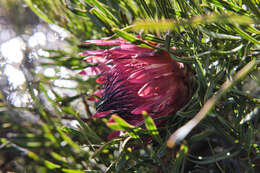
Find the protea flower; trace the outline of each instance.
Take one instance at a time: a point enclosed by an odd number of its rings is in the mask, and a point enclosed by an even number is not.
[[[80,54],[87,56],[86,61],[90,63],[100,63],[96,66],[87,68],[81,72],[81,74],[94,75],[101,75],[97,78],[97,82],[103,85],[102,89],[94,93],[100,97],[97,107],[97,113],[92,116],[94,117],[102,117],[113,114],[116,114],[124,119],[129,123],[135,126],[139,126],[143,124],[143,120],[142,111],[145,111],[154,119],[176,113],[190,98],[192,94],[191,82],[192,74],[190,68],[186,65],[182,63],[174,61],[166,51],[157,51],[153,49],[136,46],[119,38],[111,41],[106,41],[106,38],[99,40],[90,40],[85,42],[85,44],[94,44],[104,46],[104,45],[109,46],[116,45],[118,46],[103,50],[88,51]]]

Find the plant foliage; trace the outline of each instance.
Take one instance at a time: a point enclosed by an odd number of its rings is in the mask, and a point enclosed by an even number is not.
[[[259,111],[260,103],[260,74],[259,70],[260,54],[260,2],[256,0],[193,0],[186,1],[176,0],[40,0],[23,0],[38,16],[47,22],[56,24],[71,32],[74,37],[69,40],[73,51],[49,50],[51,57],[41,57],[49,60],[41,66],[52,67],[61,66],[76,72],[94,64],[87,64],[76,54],[90,47],[78,44],[85,39],[99,38],[103,36],[120,37],[128,41],[141,46],[147,46],[146,41],[154,42],[160,44],[158,51],[163,50],[171,52],[170,47],[176,47],[175,54],[182,55],[182,59],[171,54],[173,60],[189,63],[195,72],[196,90],[192,99],[188,104],[174,115],[167,116],[167,125],[161,128],[156,128],[154,121],[144,112],[145,125],[141,127],[133,127],[118,116],[113,115],[115,122],[108,124],[106,119],[91,119],[93,103],[87,101],[88,96],[98,87],[95,83],[95,78],[85,78],[73,72],[66,80],[77,82],[77,87],[67,88],[57,88],[52,83],[60,77],[48,77],[43,74],[37,74],[30,61],[23,62],[23,68],[27,78],[26,86],[32,101],[30,107],[14,107],[7,102],[3,91],[0,98],[0,164],[3,169],[9,164],[15,164],[14,171],[31,172],[62,172],[66,173],[103,172],[184,172],[196,173],[219,172],[255,172],[260,169],[260,115]],[[106,136],[114,130],[123,130],[127,132],[120,138],[107,141]],[[56,89],[72,89],[76,94],[72,96],[62,96]],[[65,125],[64,120],[71,122],[76,120],[78,124],[77,128]],[[29,114],[38,120],[22,118],[24,114]],[[196,126],[186,126],[191,120],[196,121]],[[75,103],[84,105],[82,110],[75,108]],[[167,142],[174,142],[174,148],[168,148]],[[169,137],[174,133],[174,141]],[[54,98],[50,97],[49,92],[53,94]]]

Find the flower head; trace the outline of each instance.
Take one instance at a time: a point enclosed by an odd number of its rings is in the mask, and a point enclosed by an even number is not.
[[[81,72],[81,74],[94,75],[100,75],[96,81],[104,86],[102,89],[96,92],[100,96],[100,100],[97,106],[97,113],[92,116],[97,117],[103,117],[112,114],[117,114],[131,124],[137,126],[143,125],[143,120],[142,111],[145,111],[154,119],[177,112],[190,98],[192,93],[191,82],[192,75],[189,67],[182,63],[174,61],[166,51],[157,51],[153,49],[138,46],[127,42],[120,38],[110,41],[106,41],[106,38],[99,40],[94,40],[86,41],[85,44],[108,45],[118,45],[109,49],[84,52],[80,54],[87,56],[86,61],[90,63],[100,63],[96,66],[87,68]]]

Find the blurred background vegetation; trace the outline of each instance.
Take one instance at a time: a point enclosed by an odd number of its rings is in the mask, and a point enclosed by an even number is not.
[[[0,0],[0,167],[0,172],[65,172],[69,173],[100,172],[186,172],[194,173],[255,172],[260,169],[260,115],[259,111],[260,99],[260,74],[259,70],[260,42],[260,2],[256,0],[191,0],[187,1],[173,0],[27,0],[20,1],[14,0]],[[156,42],[160,44],[160,49],[167,50],[172,46],[177,47],[176,52],[183,56],[182,60],[172,55],[175,60],[189,63],[195,71],[197,87],[192,100],[181,110],[174,115],[166,116],[167,123],[165,127],[156,129],[160,134],[155,133],[149,125],[144,129],[128,127],[118,118],[118,125],[113,129],[123,129],[127,132],[124,137],[108,141],[106,137],[112,130],[106,125],[107,119],[92,119],[91,114],[95,113],[95,103],[88,101],[88,96],[98,88],[95,82],[95,77],[88,77],[79,75],[80,71],[90,65],[84,62],[78,53],[88,49],[101,49],[95,46],[87,46],[81,43],[88,39],[98,39],[105,36],[120,37],[128,41],[136,43],[138,33],[143,40]],[[234,75],[250,62],[254,62],[254,66],[246,70],[251,71],[218,99],[212,110],[208,112],[207,117],[200,122],[183,141],[181,141],[171,149],[167,147],[166,143],[170,135],[196,115],[205,104],[214,94],[219,93],[222,85],[226,80],[234,81]],[[148,144],[140,141],[151,136],[154,140]],[[151,119],[146,118],[146,124],[153,124]]]

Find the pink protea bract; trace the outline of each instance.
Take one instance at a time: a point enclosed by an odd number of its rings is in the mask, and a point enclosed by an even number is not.
[[[96,92],[100,96],[100,100],[97,106],[97,113],[92,116],[95,117],[102,117],[113,114],[117,114],[131,124],[135,126],[139,126],[143,124],[143,120],[142,111],[145,111],[154,119],[171,114],[176,113],[190,98],[192,94],[191,82],[192,74],[190,68],[186,65],[182,63],[174,61],[166,51],[159,51],[149,48],[141,47],[127,42],[120,38],[113,40],[107,42],[106,38],[99,40],[90,40],[85,42],[85,44],[94,44],[104,46],[116,46],[103,50],[86,51],[80,54],[88,57],[85,60],[90,63],[99,63],[99,65],[93,67],[89,67],[82,71],[81,74],[92,75],[100,75],[96,81],[102,85],[103,85],[102,89]]]

